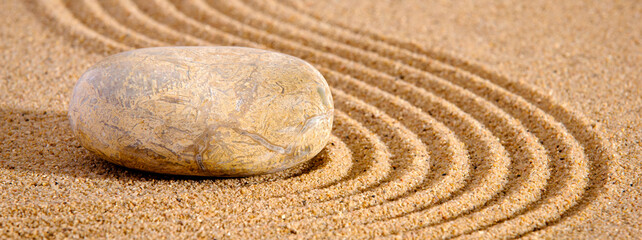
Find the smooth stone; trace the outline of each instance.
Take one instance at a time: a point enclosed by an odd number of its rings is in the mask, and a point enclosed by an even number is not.
[[[334,107],[328,84],[320,73],[306,61],[284,54],[251,48],[233,47],[163,47],[133,50],[110,56],[91,67],[80,77],[73,91],[69,109],[71,128],[81,145],[107,161],[130,168],[166,174],[207,176],[247,176],[280,171],[311,159],[325,147],[331,132]]]

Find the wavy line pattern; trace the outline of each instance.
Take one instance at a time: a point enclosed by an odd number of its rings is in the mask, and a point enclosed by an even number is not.
[[[210,223],[211,237],[342,237],[351,236],[400,238],[508,238],[521,237],[563,222],[580,221],[601,207],[603,196],[610,194],[609,175],[616,167],[617,156],[589,119],[557,102],[529,85],[512,80],[456,55],[432,50],[411,42],[390,38],[374,32],[327,20],[293,1],[225,0],[81,0],[31,0],[27,5],[48,25],[63,35],[92,51],[111,53],[141,47],[172,45],[235,45],[275,50],[299,57],[311,63],[321,71],[331,85],[337,108],[334,135],[327,148],[307,165],[275,175],[254,178],[248,186],[217,190],[221,193],[206,197],[212,205],[157,209],[152,213],[137,211],[131,217],[142,221],[161,211],[167,218],[197,214]],[[122,199],[91,206],[96,211],[119,205]]]

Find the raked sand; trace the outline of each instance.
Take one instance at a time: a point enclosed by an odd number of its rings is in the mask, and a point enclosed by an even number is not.
[[[642,4],[635,1],[602,2],[564,1],[391,1],[193,0],[12,0],[0,2],[0,42],[2,62],[0,76],[0,238],[164,238],[168,239],[327,238],[554,238],[630,239],[642,236],[642,72]],[[262,176],[226,179],[165,176],[127,169],[103,161],[82,148],[70,132],[66,111],[73,86],[84,70],[105,56],[130,49],[167,45],[232,45],[268,49],[300,57],[318,68],[330,84],[336,107],[333,135],[325,149],[313,160],[283,172]]]

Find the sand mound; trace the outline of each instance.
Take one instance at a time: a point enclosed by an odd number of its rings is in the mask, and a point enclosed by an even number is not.
[[[209,179],[163,176],[129,170],[108,164],[88,154],[71,137],[64,112],[43,113],[39,112],[7,113],[9,120],[2,128],[20,128],[21,119],[29,118],[38,123],[34,131],[60,126],[58,133],[45,133],[45,138],[58,138],[68,151],[63,156],[82,159],[74,167],[88,172],[91,187],[64,199],[52,199],[47,205],[29,204],[14,206],[3,225],[21,235],[50,233],[116,237],[131,234],[143,237],[250,237],[257,238],[362,236],[438,238],[521,237],[550,226],[584,220],[603,204],[603,197],[612,194],[609,181],[617,156],[590,120],[529,85],[503,76],[465,58],[373,32],[326,20],[297,3],[253,0],[216,1],[134,0],[40,0],[32,0],[26,5],[48,27],[90,51],[112,53],[134,48],[170,45],[234,45],[269,49],[299,57],[311,63],[321,71],[331,86],[337,110],[333,138],[324,151],[312,161],[281,173],[242,179]],[[50,226],[44,230],[32,226]],[[42,197],[55,196],[49,192]]]

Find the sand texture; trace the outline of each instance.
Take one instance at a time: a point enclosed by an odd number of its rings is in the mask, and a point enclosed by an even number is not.
[[[384,238],[451,239],[546,238],[633,239],[642,237],[642,90],[642,4],[638,1],[400,1],[186,0],[9,0],[0,2],[0,32],[2,55],[0,95],[0,238],[108,238],[225,239]],[[108,55],[135,48],[171,45],[230,45],[259,48],[286,53],[308,61],[322,73],[330,85],[335,107],[331,141],[313,160],[282,172],[246,178],[192,178],[152,174],[116,166],[88,153],[73,136],[66,114],[73,85],[86,69]]]

